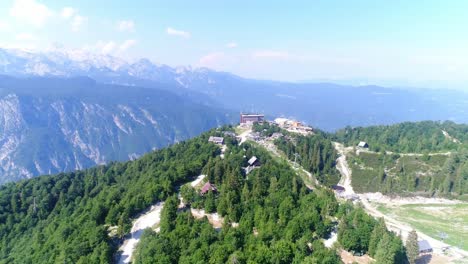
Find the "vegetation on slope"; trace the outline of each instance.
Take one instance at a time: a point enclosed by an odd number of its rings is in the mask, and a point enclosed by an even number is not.
[[[360,254],[368,254],[375,259],[377,263],[385,264],[400,263],[406,263],[406,252],[400,237],[394,233],[387,230],[383,219],[376,220],[370,216],[361,208],[354,208],[351,202],[343,205],[339,207],[338,216],[341,218],[338,230],[338,240],[343,248],[349,251]]]
[[[210,182],[217,184],[219,192],[210,192],[203,196],[188,186],[183,186],[182,197],[193,208],[203,208],[209,212],[218,212],[224,219],[224,226],[217,232],[206,219],[196,220],[192,217],[189,207],[179,213],[177,209],[178,201],[175,197],[169,199],[164,208],[159,233],[147,229],[137,249],[135,263],[317,263],[341,263],[335,250],[326,249],[320,239],[328,237],[334,223],[331,219],[341,218],[339,229],[340,242],[346,250],[370,253],[373,249],[372,255],[381,263],[398,263],[406,257],[402,241],[394,234],[389,232],[361,209],[356,209],[350,204],[339,206],[331,190],[317,189],[313,192],[306,188],[294,171],[285,163],[278,163],[263,151],[248,144],[244,144],[241,149],[235,145],[230,146],[228,155],[224,159],[216,158],[209,161],[204,170]],[[253,171],[246,177],[239,167],[246,165],[244,156],[249,157],[254,155],[262,159],[262,167]],[[382,231],[377,235],[373,234],[374,230]]]
[[[468,189],[468,153],[466,150],[458,153],[454,153],[450,155],[440,155],[402,156],[395,154],[368,153],[362,152],[358,155],[352,154],[349,159],[349,162],[353,172],[353,187],[356,192],[374,192],[407,194],[416,194],[428,196],[442,196],[463,199],[467,199]]]
[[[306,170],[313,174],[320,183],[326,186],[330,186],[336,184],[339,180],[340,176],[335,167],[335,163],[337,158],[337,154],[328,135],[318,130],[313,134],[306,136],[289,132],[280,128],[279,126],[271,124],[265,122],[261,124],[254,124],[253,131],[259,132],[264,136],[268,137],[277,132],[281,132],[284,136],[274,141],[275,146],[284,153],[289,160],[296,161]]]
[[[350,153],[348,159],[353,174],[352,179],[353,189],[358,192],[381,192],[387,194],[438,196],[468,200],[468,125],[461,125],[450,122],[428,122],[405,123],[389,126],[379,126],[364,128],[347,128],[332,135],[333,139],[343,142],[350,146],[356,146],[359,141],[368,142],[370,151],[362,150]]]
[[[0,263],[112,263],[119,241],[130,229],[131,219],[157,201],[166,200],[160,223],[160,233],[148,230],[142,238],[135,255],[137,263],[223,263],[227,261],[267,263],[340,263],[336,250],[325,248],[321,240],[328,237],[337,219],[346,224],[339,227],[340,241],[347,250],[358,248],[363,252],[371,251],[365,240],[356,240],[355,235],[369,237],[376,224],[369,220],[359,224],[368,231],[362,232],[348,219],[356,209],[339,205],[330,190],[323,189],[309,190],[286,162],[279,162],[271,158],[269,153],[248,143],[238,146],[234,138],[225,137],[228,149],[223,160],[219,155],[219,147],[208,142],[208,135],[221,135],[221,131],[213,131],[196,138],[146,155],[135,161],[100,166],[87,170],[53,176],[45,176],[0,187]],[[209,181],[217,186],[218,193],[210,192],[203,196],[186,185],[181,188],[181,193],[188,206],[204,209],[208,212],[218,212],[224,219],[224,226],[216,231],[206,219],[195,220],[188,211],[179,212],[176,188],[201,173],[205,173]],[[244,169],[247,160],[254,155],[258,157],[262,165],[246,175]],[[110,237],[109,226],[117,226],[117,235]],[[351,234],[343,235],[346,228]],[[399,253],[392,251],[392,257]],[[358,220],[367,217],[360,215]],[[311,170],[318,170],[312,165]]]
[[[364,141],[368,143],[371,151],[389,151],[401,153],[414,153],[433,152],[452,151],[463,147],[466,148],[468,144],[468,125],[461,124],[457,124],[448,121],[443,123],[430,121],[423,122],[408,122],[387,126],[382,126],[360,127],[355,128],[347,127],[336,132],[333,136],[333,140],[343,143],[348,146],[356,146],[360,141]],[[448,136],[444,135],[444,130]]]
[[[218,212],[224,219],[224,225],[219,233],[205,220],[195,221],[189,212],[162,215],[161,232],[157,233],[148,230],[138,247],[136,263],[222,263],[235,260],[239,263],[253,262],[258,263],[298,263],[302,261],[317,261],[321,263],[339,263],[339,259],[335,252],[325,248],[319,239],[328,236],[333,225],[330,217],[336,214],[338,204],[331,192],[323,190],[311,193],[287,163],[278,163],[267,153],[245,142],[241,147],[230,145],[225,159],[218,158],[210,159],[203,170],[209,181],[217,186],[218,192],[211,192],[203,196],[194,191],[183,190],[183,198],[194,208],[203,208],[209,212]],[[254,170],[246,176],[242,169],[246,165],[246,160],[255,155],[261,161],[262,166]],[[164,211],[176,211],[176,203],[166,203]],[[163,225],[163,223],[174,223],[170,225]]]
[[[275,145],[286,154],[290,160],[295,160],[306,170],[312,173],[322,185],[329,186],[336,184],[340,178],[339,173],[336,169],[336,164],[337,154],[330,140],[319,134],[306,136],[293,135],[289,138],[281,138],[275,141]],[[295,157],[297,152],[298,157]]]
[[[136,161],[99,166],[88,170],[50,176],[45,176],[6,185],[0,187],[0,263],[112,263],[112,256],[116,249],[114,241],[109,237],[106,225],[118,225],[118,236],[122,237],[129,230],[131,218],[158,200],[162,200],[175,193],[175,186],[200,173],[205,163],[219,152],[219,147],[207,143],[207,134],[198,138],[177,144],[171,147],[148,154]]]

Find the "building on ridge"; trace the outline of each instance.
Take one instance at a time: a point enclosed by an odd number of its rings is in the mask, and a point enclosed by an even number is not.
[[[219,145],[223,145],[224,143],[224,139],[225,138],[221,137],[210,136],[208,141]]]
[[[200,194],[204,195],[205,194],[209,192],[209,191],[216,192],[217,192],[217,188],[212,184],[209,182],[207,182],[202,188],[200,192]]]
[[[365,141],[360,141],[358,145],[359,148],[369,148],[369,147],[368,143],[364,142]]]
[[[263,114],[245,114],[241,113],[240,116],[240,124],[251,124],[260,122],[264,122],[265,120],[265,118]]]

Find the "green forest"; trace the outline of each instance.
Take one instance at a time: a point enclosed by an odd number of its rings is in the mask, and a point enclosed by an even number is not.
[[[0,186],[0,263],[113,263],[117,255],[117,250],[123,238],[131,229],[131,219],[157,201],[166,201],[161,217],[160,232],[146,230],[137,248],[134,260],[138,263],[342,263],[335,248],[327,249],[321,240],[329,237],[332,230],[338,227],[339,243],[347,250],[362,253],[369,253],[382,263],[393,263],[406,256],[400,240],[392,233],[385,231],[385,236],[372,236],[379,223],[359,209],[348,204],[340,205],[335,198],[333,192],[326,188],[308,189],[287,162],[273,159],[267,151],[247,142],[239,147],[235,138],[224,136],[229,151],[220,159],[220,147],[207,141],[210,135],[223,136],[222,129],[211,131],[200,136],[148,154],[135,161],[114,163],[86,170],[41,177]],[[336,155],[329,140],[321,136],[294,139],[310,153],[320,148],[320,163],[311,162],[307,168],[319,175],[330,175]],[[187,208],[198,208],[210,212],[216,212],[225,219],[222,228],[214,229],[206,218],[197,221]],[[186,184],[202,173],[207,174],[206,179],[218,188],[201,196],[199,191]],[[262,165],[246,175],[247,159],[255,155]],[[185,211],[177,208],[179,201],[176,195],[179,190],[186,205]],[[391,252],[378,255],[379,249],[390,244],[394,245]],[[116,233],[109,232],[116,227]]]
[[[468,200],[468,125],[456,124],[452,122],[438,122],[426,121],[413,123],[404,123],[388,126],[377,126],[362,128],[348,128],[341,130],[330,136],[334,140],[344,143],[349,146],[356,146],[358,142],[363,141],[368,143],[370,152],[361,150],[359,154],[349,153],[348,161],[353,173],[353,189],[358,192],[380,192],[388,194],[435,196]]]
[[[299,135],[292,135],[289,137],[285,137],[275,140],[275,144],[278,148],[280,150],[284,152],[290,160],[295,160],[305,169],[313,174],[322,185],[329,186],[339,183],[340,175],[335,166],[336,160],[338,156],[330,140],[317,133],[316,135],[303,136]],[[298,156],[295,158],[296,152]]]
[[[228,145],[229,153],[224,159],[218,158],[210,159],[203,170],[209,181],[217,186],[218,192],[210,192],[203,196],[186,186],[181,190],[183,199],[192,207],[204,209],[208,212],[218,212],[224,219],[224,225],[220,231],[215,230],[206,220],[196,221],[188,211],[177,213],[178,200],[174,197],[166,203],[162,214],[160,234],[148,230],[141,242],[136,255],[136,263],[227,263],[298,263],[304,261],[326,263],[340,263],[339,256],[332,250],[326,249],[320,239],[328,236],[334,224],[332,218],[337,212],[338,204],[331,191],[321,190],[315,192],[309,191],[287,163],[278,163],[269,157],[267,152],[248,144],[240,146]],[[261,167],[252,171],[247,178],[241,167],[246,166],[246,158],[256,155],[262,163]],[[232,223],[239,223],[234,228]]]
[[[284,153],[288,159],[292,161],[296,160],[303,168],[313,174],[322,185],[329,186],[338,183],[340,176],[339,172],[335,168],[335,162],[338,156],[333,146],[329,135],[319,130],[315,130],[313,134],[305,136],[300,134],[292,133],[282,129],[278,126],[265,122],[261,124],[254,124],[253,131],[260,132],[264,136],[268,137],[277,132],[281,132],[284,136],[275,140],[274,143],[278,149]]]
[[[406,252],[401,238],[394,233],[387,230],[383,219],[376,220],[364,212],[363,208],[354,208],[352,204],[348,203],[340,206],[337,216],[341,217],[338,230],[338,241],[343,248],[351,252],[362,254],[367,253],[376,260],[376,263],[386,264],[395,263],[406,263],[407,259]]]
[[[208,160],[219,153],[219,147],[206,143],[208,134],[199,137],[146,155],[135,161],[115,163],[86,170],[52,176],[44,176],[0,186],[0,263],[111,263],[119,241],[130,229],[131,218],[159,200],[163,200],[175,193],[176,186],[199,174]],[[109,237],[107,227],[118,225],[118,237]]]
[[[395,193],[405,195],[440,196],[465,200],[468,200],[468,150],[461,151],[447,155],[431,155],[403,156],[396,154],[372,153],[361,152],[359,155],[351,154],[348,160],[353,173],[353,187],[356,192],[381,192],[385,194]]]
[[[336,201],[334,195],[329,189],[321,188],[310,191],[286,162],[279,163],[273,159],[262,149],[249,144],[244,144],[240,147],[229,144],[229,154],[223,159],[211,158],[203,170],[209,181],[218,187],[218,191],[202,195],[195,189],[187,185],[181,188],[182,197],[189,207],[204,209],[208,212],[218,212],[224,219],[223,227],[219,230],[214,229],[206,218],[197,221],[193,218],[188,207],[183,210],[177,210],[178,200],[175,196],[168,199],[163,209],[159,233],[149,229],[145,233],[137,249],[135,263],[342,263],[335,250],[325,248],[321,240],[329,237],[331,231],[337,224],[337,219],[341,219],[339,227],[339,240],[345,249],[363,254],[379,249],[379,254],[371,253],[381,263],[399,263],[406,258],[405,251],[401,241],[395,234],[385,231],[384,241],[380,240],[381,236],[372,235],[382,228],[376,220],[364,213],[362,209],[356,208],[349,204],[341,205]],[[246,176],[241,172],[247,158],[254,155],[262,161],[262,166]],[[391,243],[392,250],[383,252]]]
[[[389,151],[401,153],[412,153],[435,152],[452,151],[468,147],[468,125],[462,124],[457,124],[449,121],[443,122],[426,121],[422,122],[408,122],[386,126],[359,127],[355,128],[347,127],[338,131],[332,135],[332,140],[344,143],[347,146],[355,146],[361,141],[368,142],[370,150],[378,152],[383,151]],[[445,136],[443,132],[444,130],[449,137]]]

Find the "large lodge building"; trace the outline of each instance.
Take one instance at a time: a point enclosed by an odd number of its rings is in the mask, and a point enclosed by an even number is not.
[[[241,112],[240,117],[240,124],[250,124],[258,122],[263,122],[264,120],[264,115],[262,114],[242,114]]]

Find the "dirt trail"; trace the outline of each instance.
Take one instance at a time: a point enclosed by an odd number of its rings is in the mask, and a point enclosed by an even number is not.
[[[443,130],[442,131],[443,135],[448,139],[455,143],[460,144],[462,143],[457,139],[451,136],[447,131]]]
[[[264,140],[258,143],[264,147],[272,154],[287,161],[290,166],[296,171],[299,171],[298,174],[302,173],[306,174],[309,179],[317,186],[320,186],[320,182],[308,171],[304,169],[301,165],[290,160],[285,157],[283,153],[283,156],[278,149],[272,142],[267,140]],[[307,188],[311,190],[315,187],[305,181],[303,181]]]
[[[346,154],[354,149],[350,147],[345,148],[342,144],[336,142],[332,142],[339,155],[339,157],[336,162],[336,166],[338,170],[342,176],[338,184],[346,189],[345,190],[345,195],[350,195],[355,194],[355,193],[351,184],[351,178],[352,172],[349,166],[346,158]]]
[[[425,155],[426,154],[419,153],[399,153],[390,151],[386,151],[384,152],[388,155],[396,154],[400,156],[414,156],[421,157]],[[437,152],[429,153],[426,155],[430,156],[434,156],[441,155],[448,156],[452,154],[452,152],[448,151],[446,152]],[[356,152],[356,154],[363,153],[380,154],[380,152],[377,152],[366,149],[357,149]],[[347,147],[350,148],[354,148],[352,147]]]
[[[161,211],[164,205],[163,201],[158,203],[154,205],[145,213],[140,216],[134,221],[129,238],[127,238],[119,249],[122,253],[120,257],[118,262],[119,264],[130,263],[134,250],[140,239],[143,232],[145,228],[150,228],[158,224],[159,224]]]
[[[369,201],[370,200],[376,198],[376,201],[382,202],[395,200],[378,193],[367,193],[365,194],[358,194],[361,202],[365,210],[371,215],[377,218],[384,218],[388,229],[402,235],[403,242],[404,240],[405,242],[409,232],[414,229],[409,225],[384,214],[376,209]],[[346,159],[346,154],[350,151],[354,151],[352,147],[345,148],[341,143],[333,142],[334,146],[340,156],[337,160],[336,165],[342,176],[340,180],[339,184],[345,187],[347,194],[354,194],[354,191],[351,185],[352,173],[351,169],[350,169]],[[449,247],[453,259],[463,259],[468,258],[468,252],[451,246],[447,244],[418,231],[417,230],[418,235],[421,240],[427,240],[434,250],[434,254],[443,256],[443,248]],[[399,199],[402,204],[409,204],[413,202],[422,203],[433,203],[437,202],[442,203],[456,203],[456,202],[443,199],[417,197],[405,199]]]
[[[241,139],[240,143],[238,144],[240,145],[247,140],[247,136],[252,132],[252,130],[250,127],[249,129],[241,133],[239,136]]]
[[[122,252],[118,260],[118,264],[122,264],[131,263],[132,257],[134,251],[136,246],[139,242],[144,229],[148,228],[152,228],[160,224],[160,220],[161,212],[164,206],[164,202],[158,202],[150,207],[147,211],[134,220],[132,228],[130,233],[118,250]],[[199,175],[195,180],[189,183],[193,187],[198,186],[207,175]],[[159,233],[159,228],[155,230]]]

